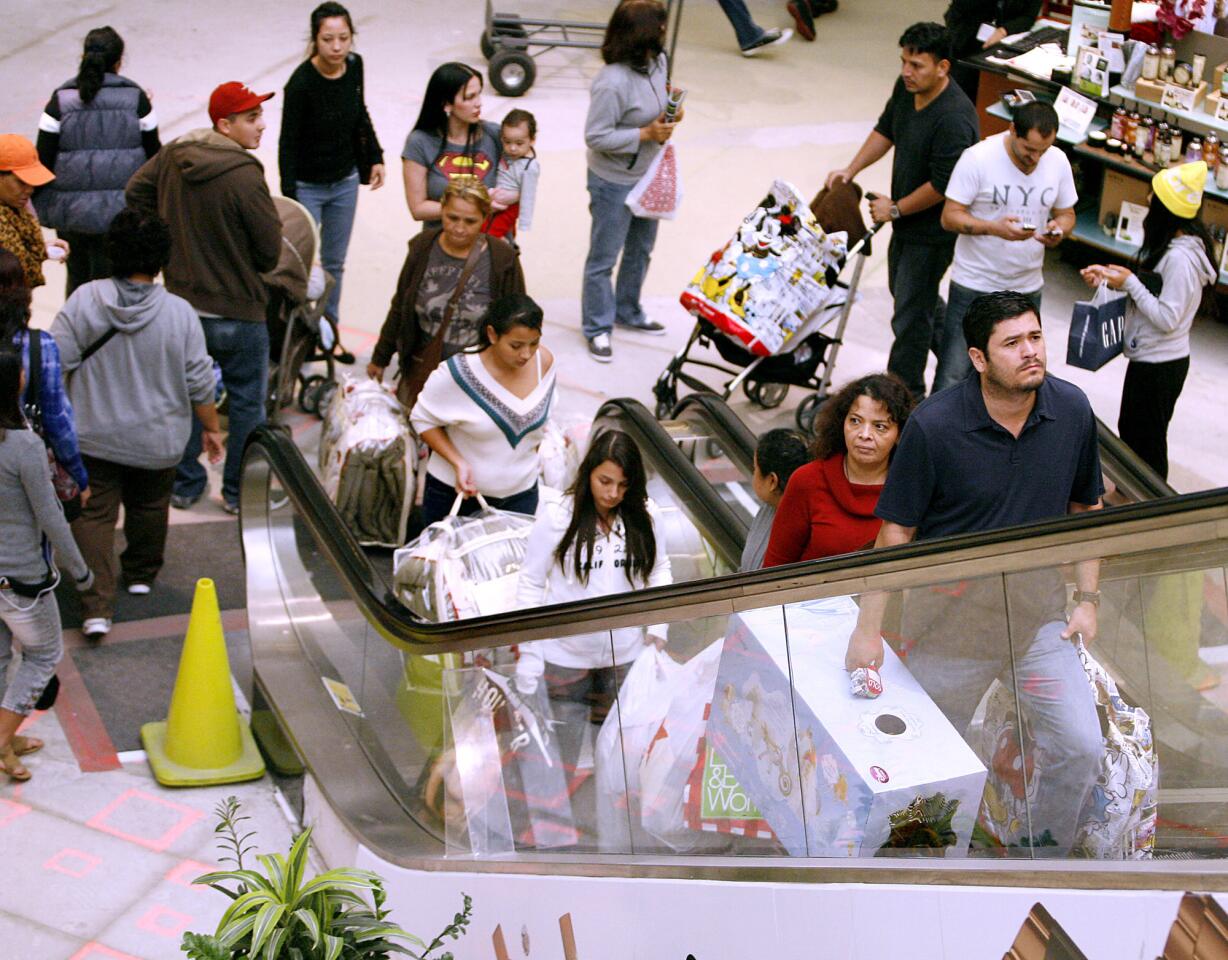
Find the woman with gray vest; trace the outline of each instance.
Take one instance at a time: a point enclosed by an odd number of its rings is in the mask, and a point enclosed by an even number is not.
[[[40,119],[37,147],[41,162],[56,173],[56,179],[37,193],[33,201],[42,225],[56,230],[58,236],[69,243],[66,297],[80,284],[112,275],[105,253],[105,235],[113,217],[125,206],[124,187],[137,169],[160,149],[156,116],[148,95],[134,82],[119,75],[124,49],[123,40],[112,27],[92,29],[85,37],[83,58],[77,76],[56,88]]]

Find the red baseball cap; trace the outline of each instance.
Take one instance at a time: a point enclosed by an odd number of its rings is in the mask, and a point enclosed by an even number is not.
[[[26,137],[16,134],[0,134],[0,172],[8,172],[15,175],[26,184],[32,186],[41,186],[55,179],[54,173],[40,162],[35,145]]]
[[[239,81],[231,81],[219,85],[212,93],[209,100],[209,115],[213,124],[225,117],[251,110],[273,97],[274,93],[257,94]]]

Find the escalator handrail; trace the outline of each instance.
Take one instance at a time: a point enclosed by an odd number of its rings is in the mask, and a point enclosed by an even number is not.
[[[594,423],[611,416],[617,417],[629,425],[636,443],[651,448],[650,456],[655,457],[683,487],[704,532],[732,569],[739,566],[747,530],[747,524],[715,491],[646,407],[638,401],[630,398],[614,398],[603,403],[594,418]]]
[[[994,572],[995,547],[1027,538],[1034,549],[1050,555],[1061,546],[1076,548],[1097,539],[1171,527],[1175,518],[1218,524],[1217,537],[1228,531],[1228,487],[1102,511],[1087,512],[984,533],[972,533],[700,581],[686,582],[583,601],[439,624],[419,620],[391,594],[346,526],[287,431],[268,425],[253,430],[245,451],[241,522],[244,537],[265,535],[269,514],[267,481],[260,478],[265,464],[278,476],[287,495],[355,603],[375,629],[399,648],[412,653],[463,652],[550,637],[658,622],[662,614],[704,616],[793,601],[797,594],[843,582],[850,593],[879,588],[879,579],[908,571],[926,572],[940,554],[944,561],[972,561],[987,573]]]
[[[671,414],[673,420],[683,419],[689,408],[696,407],[700,417],[712,427],[725,452],[749,478],[753,470],[754,454],[757,442],[755,435],[720,396],[714,393],[695,392],[686,395],[675,406]]]
[[[1145,462],[1105,424],[1097,416],[1096,425],[1102,457],[1107,454],[1131,474],[1131,480],[1152,499],[1164,498],[1177,496],[1178,492],[1172,487],[1149,465]]]

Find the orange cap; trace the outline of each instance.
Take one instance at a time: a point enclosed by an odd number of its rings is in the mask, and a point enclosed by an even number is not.
[[[55,179],[55,175],[40,162],[34,144],[24,136],[13,134],[0,135],[0,172],[11,172],[29,186],[41,186]]]

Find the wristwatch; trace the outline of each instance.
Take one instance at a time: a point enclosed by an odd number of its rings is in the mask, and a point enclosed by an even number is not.
[[[901,215],[898,205],[894,202],[892,202],[889,213],[891,220],[898,220]]]
[[[1101,594],[1099,590],[1091,591],[1084,591],[1076,589],[1073,595],[1074,602],[1077,604],[1085,602],[1089,603],[1098,608],[1101,602]]]

